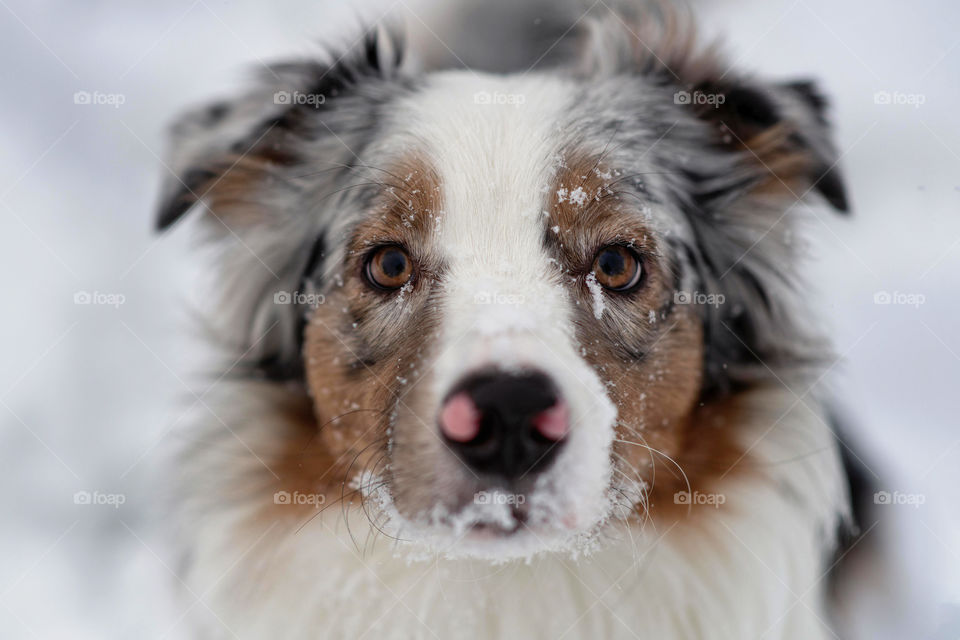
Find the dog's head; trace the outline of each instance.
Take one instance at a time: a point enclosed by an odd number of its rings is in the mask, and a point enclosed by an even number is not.
[[[254,373],[311,396],[314,418],[310,431],[273,457],[284,487],[340,494],[343,483],[361,492],[378,521],[401,539],[426,540],[455,551],[502,556],[580,545],[610,520],[656,504],[656,489],[669,495],[682,484],[671,463],[715,457],[733,448],[732,423],[693,434],[710,400],[751,381],[758,371],[797,364],[814,352],[798,323],[790,286],[792,225],[808,192],[817,191],[840,210],[846,207],[819,95],[808,83],[768,84],[728,72],[712,55],[697,53],[683,32],[641,25],[643,42],[615,16],[587,21],[584,55],[562,70],[502,76],[466,71],[415,73],[405,71],[398,41],[379,29],[370,33],[363,48],[330,65],[309,62],[285,65],[247,96],[193,113],[177,124],[171,179],[158,222],[164,228],[198,203],[219,245],[228,301],[217,309],[222,333],[253,360]]]

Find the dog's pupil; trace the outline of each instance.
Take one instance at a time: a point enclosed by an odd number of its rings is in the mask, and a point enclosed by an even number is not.
[[[601,269],[606,275],[613,276],[622,274],[625,270],[625,261],[623,256],[618,252],[611,250],[607,250],[602,253],[599,260],[599,265]]]
[[[403,274],[406,268],[406,259],[402,252],[395,250],[390,250],[385,253],[381,262],[381,267],[385,275],[392,278],[398,277]]]

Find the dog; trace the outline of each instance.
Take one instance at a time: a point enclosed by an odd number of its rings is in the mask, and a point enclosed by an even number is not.
[[[714,48],[700,45],[688,15],[659,3],[596,5],[586,12],[494,3],[445,15],[440,39],[460,48],[432,47],[391,23],[373,23],[354,44],[317,58],[274,65],[247,93],[191,111],[176,123],[157,225],[165,230],[192,209],[215,256],[210,271],[218,291],[205,325],[224,362],[178,459],[175,527],[194,628],[200,637],[370,638],[833,638],[826,574],[852,517],[848,477],[824,399],[813,388],[832,362],[829,345],[808,313],[796,227],[813,207],[849,209],[823,97],[812,81],[768,82],[730,68]]]

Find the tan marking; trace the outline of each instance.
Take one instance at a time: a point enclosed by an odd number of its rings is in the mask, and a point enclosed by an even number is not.
[[[617,441],[613,446],[614,481],[642,480],[649,486],[649,515],[660,522],[703,508],[674,504],[674,493],[689,489],[705,492],[741,453],[732,443],[731,433],[736,427],[736,419],[717,404],[699,408],[703,362],[703,341],[701,321],[690,306],[674,306],[666,318],[660,316],[673,294],[654,232],[646,227],[638,210],[641,204],[632,197],[620,196],[606,186],[618,177],[590,156],[571,159],[557,176],[549,211],[549,225],[560,229],[547,235],[569,275],[578,279],[577,335],[589,362],[608,386],[608,393],[618,409]],[[629,241],[643,256],[646,281],[641,290],[630,296],[606,294],[606,310],[599,320],[592,314],[592,295],[583,281],[590,269],[596,252],[604,245]],[[639,360],[628,358],[615,345],[628,340],[646,354]],[[569,197],[573,188],[589,195],[587,201]],[[651,310],[657,315],[654,323],[649,322]]]
[[[385,194],[382,202],[355,231],[349,242],[342,287],[330,288],[327,301],[314,314],[306,331],[307,376],[318,420],[331,423],[317,437],[324,449],[333,453],[350,467],[349,473],[370,467],[383,458],[390,415],[397,407],[395,398],[404,391],[403,380],[413,381],[416,364],[421,362],[429,328],[434,321],[427,298],[436,265],[431,262],[430,251],[436,221],[441,209],[436,174],[423,163],[411,160],[390,168],[391,172],[404,180],[403,189],[394,189]],[[363,262],[371,247],[394,242],[406,247],[415,265],[415,272],[409,287],[401,292],[385,293],[372,290],[361,278]],[[378,356],[371,363],[357,362],[370,350]]]
[[[299,415],[298,428],[289,434],[281,451],[268,458],[267,463],[280,477],[271,490],[324,494],[324,508],[338,508],[341,499],[354,504],[361,502],[354,481],[364,472],[383,474],[386,462],[387,431],[401,395],[403,406],[417,406],[418,376],[423,370],[431,327],[435,322],[428,300],[429,281],[433,276],[429,252],[440,207],[439,189],[435,175],[425,164],[413,160],[387,168],[405,181],[381,195],[378,202],[350,236],[343,270],[331,270],[327,279],[342,278],[342,287],[335,284],[327,290],[325,302],[314,311],[305,330],[304,358],[308,388],[312,399],[312,420]],[[401,292],[375,292],[360,279],[364,259],[369,248],[385,242],[406,245],[419,269],[401,304],[396,301]],[[271,514],[304,519],[317,512],[314,506],[285,506],[270,510]],[[379,355],[374,362],[360,362],[374,344]]]

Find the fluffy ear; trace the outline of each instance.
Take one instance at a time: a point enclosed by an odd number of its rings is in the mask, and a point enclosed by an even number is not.
[[[360,46],[328,58],[335,63],[296,62],[273,65],[251,90],[237,99],[221,101],[184,115],[173,127],[172,151],[156,221],[158,230],[167,228],[194,208],[202,209],[202,226],[217,258],[208,270],[213,291],[207,302],[215,307],[209,318],[211,336],[230,354],[245,354],[242,366],[277,380],[299,377],[302,330],[305,318],[318,296],[308,296],[322,286],[326,238],[344,207],[341,194],[365,180],[357,175],[360,155],[377,134],[378,116],[384,104],[405,89],[398,78],[402,49],[400,38],[377,27],[367,33]]]
[[[733,152],[760,167],[754,177],[762,182],[753,185],[771,191],[781,190],[788,199],[795,201],[811,191],[819,192],[836,210],[847,212],[849,203],[837,165],[838,160],[826,114],[826,101],[812,82],[769,83],[739,73],[728,66],[716,45],[701,46],[691,16],[663,0],[648,0],[627,5],[612,2],[613,9],[605,7],[583,22],[580,72],[589,77],[630,74],[643,78],[645,82],[659,88],[671,90],[678,109],[710,125],[708,137],[703,141],[713,149]]]
[[[178,220],[197,203],[203,203],[218,218],[217,204],[226,205],[222,211],[242,225],[246,220],[235,211],[226,211],[232,203],[240,205],[253,180],[269,178],[270,174],[303,162],[305,156],[298,146],[325,136],[334,137],[337,131],[331,124],[349,119],[342,113],[347,106],[356,106],[356,96],[367,94],[376,101],[371,87],[398,76],[404,49],[400,33],[376,26],[366,33],[360,46],[339,55],[329,54],[332,64],[313,61],[289,62],[272,65],[246,94],[234,99],[218,101],[186,113],[171,128],[172,145],[167,165],[169,173],[164,182],[156,218],[156,229],[163,230]]]
[[[837,163],[839,159],[832,141],[826,114],[826,101],[811,80],[778,84],[760,82],[748,79],[722,77],[717,79],[703,79],[675,93],[677,100],[689,105],[699,118],[713,124],[718,132],[720,144],[734,151],[743,151],[752,156],[789,195],[799,199],[809,191],[816,191],[838,211],[848,212],[849,203]]]

